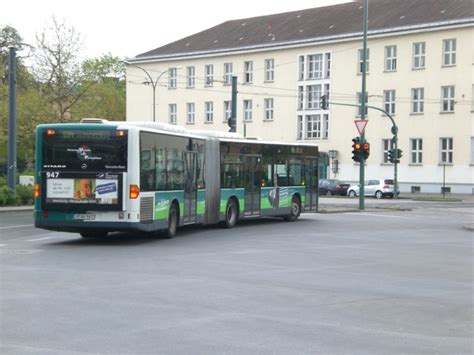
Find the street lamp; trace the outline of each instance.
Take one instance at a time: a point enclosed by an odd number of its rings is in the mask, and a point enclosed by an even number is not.
[[[125,64],[135,67],[142,70],[147,76],[149,80],[149,82],[152,86],[153,94],[153,122],[156,122],[156,106],[155,101],[156,103],[156,88],[160,79],[164,74],[169,72],[174,69],[179,69],[183,68],[181,66],[170,68],[160,73],[156,79],[157,80],[153,80],[153,79],[149,72],[145,69],[139,66],[129,62],[125,62]]]

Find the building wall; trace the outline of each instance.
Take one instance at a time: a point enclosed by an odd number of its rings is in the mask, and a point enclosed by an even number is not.
[[[444,178],[452,192],[472,193],[474,186],[474,163],[471,155],[474,133],[473,93],[474,73],[474,27],[467,27],[394,34],[369,38],[370,59],[367,86],[369,105],[383,108],[383,90],[396,90],[394,119],[399,128],[398,146],[404,154],[398,167],[398,176],[402,191],[410,191],[411,186],[421,186],[421,192],[439,192]],[[330,84],[330,102],[356,104],[356,93],[361,92],[361,76],[358,72],[358,50],[362,48],[362,42],[358,40],[317,44],[288,48],[195,58],[180,58],[172,60],[136,64],[145,69],[155,79],[168,68],[182,66],[178,71],[178,89],[167,89],[168,73],[163,74],[156,89],[156,121],[169,122],[168,104],[173,103],[177,104],[177,124],[193,129],[229,130],[224,118],[224,101],[231,99],[231,87],[222,83],[224,63],[231,62],[239,83],[237,112],[238,132],[243,134],[243,100],[253,100],[253,120],[246,124],[246,135],[272,140],[297,141],[297,116],[309,113],[324,113],[320,110],[298,110],[298,86],[303,84],[298,78],[299,68],[298,61],[300,56],[322,53],[331,53],[331,76],[323,82]],[[352,161],[351,139],[358,135],[354,121],[357,117],[356,108],[332,104],[326,112],[329,116],[328,138],[312,140],[323,151],[336,150],[340,170],[332,176],[349,181],[358,181],[359,166]],[[393,178],[393,164],[383,163],[382,139],[392,138],[390,120],[379,111],[369,110],[365,137],[371,144],[371,154],[367,162],[366,177]],[[134,121],[152,121],[152,87],[144,84],[146,73],[133,66],[127,66],[127,119]],[[442,66],[442,40],[456,38],[456,65],[447,67]],[[441,86],[455,86],[455,113],[441,113]],[[413,42],[426,42],[426,68],[416,70],[412,68]],[[444,137],[453,137],[453,163],[443,166],[440,162],[440,139]],[[411,114],[411,88],[424,88],[424,114]],[[384,72],[384,48],[389,45],[397,45],[397,71]],[[413,137],[423,139],[422,164],[416,165],[410,164],[410,141]],[[275,61],[275,78],[273,82],[264,82],[264,61],[271,58]],[[264,98],[274,98],[274,120],[264,121]],[[214,101],[214,120],[212,124],[204,123],[204,101]],[[243,84],[244,61],[253,61],[253,84]],[[214,83],[212,87],[205,87],[204,70],[206,64],[214,64]],[[186,66],[195,66],[195,88],[186,88]],[[186,102],[195,102],[195,124],[186,124]]]

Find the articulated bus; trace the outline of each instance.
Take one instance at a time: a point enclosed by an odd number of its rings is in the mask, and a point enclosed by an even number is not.
[[[190,131],[178,126],[156,123],[115,122],[97,119],[83,119],[80,123],[39,125],[36,132],[35,210],[34,215],[36,227],[51,230],[78,233],[85,238],[104,238],[109,232],[133,230],[148,232],[164,231],[167,237],[173,237],[180,226],[191,224],[220,224],[228,228],[234,227],[238,220],[276,215],[290,221],[296,220],[302,212],[316,212],[318,207],[318,147],[310,144],[296,144],[246,139],[234,133],[205,131]]]

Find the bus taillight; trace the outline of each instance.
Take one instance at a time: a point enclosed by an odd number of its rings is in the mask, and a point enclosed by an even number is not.
[[[132,199],[136,199],[140,196],[139,195],[140,190],[138,185],[130,185],[130,189],[129,198]]]
[[[34,186],[34,198],[39,198],[40,194],[39,188],[39,184],[37,182]]]

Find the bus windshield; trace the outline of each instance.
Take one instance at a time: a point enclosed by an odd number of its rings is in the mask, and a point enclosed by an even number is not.
[[[65,171],[126,171],[127,167],[127,131],[123,131],[114,129],[45,129],[43,133],[42,160],[42,168],[46,170],[51,169]]]

